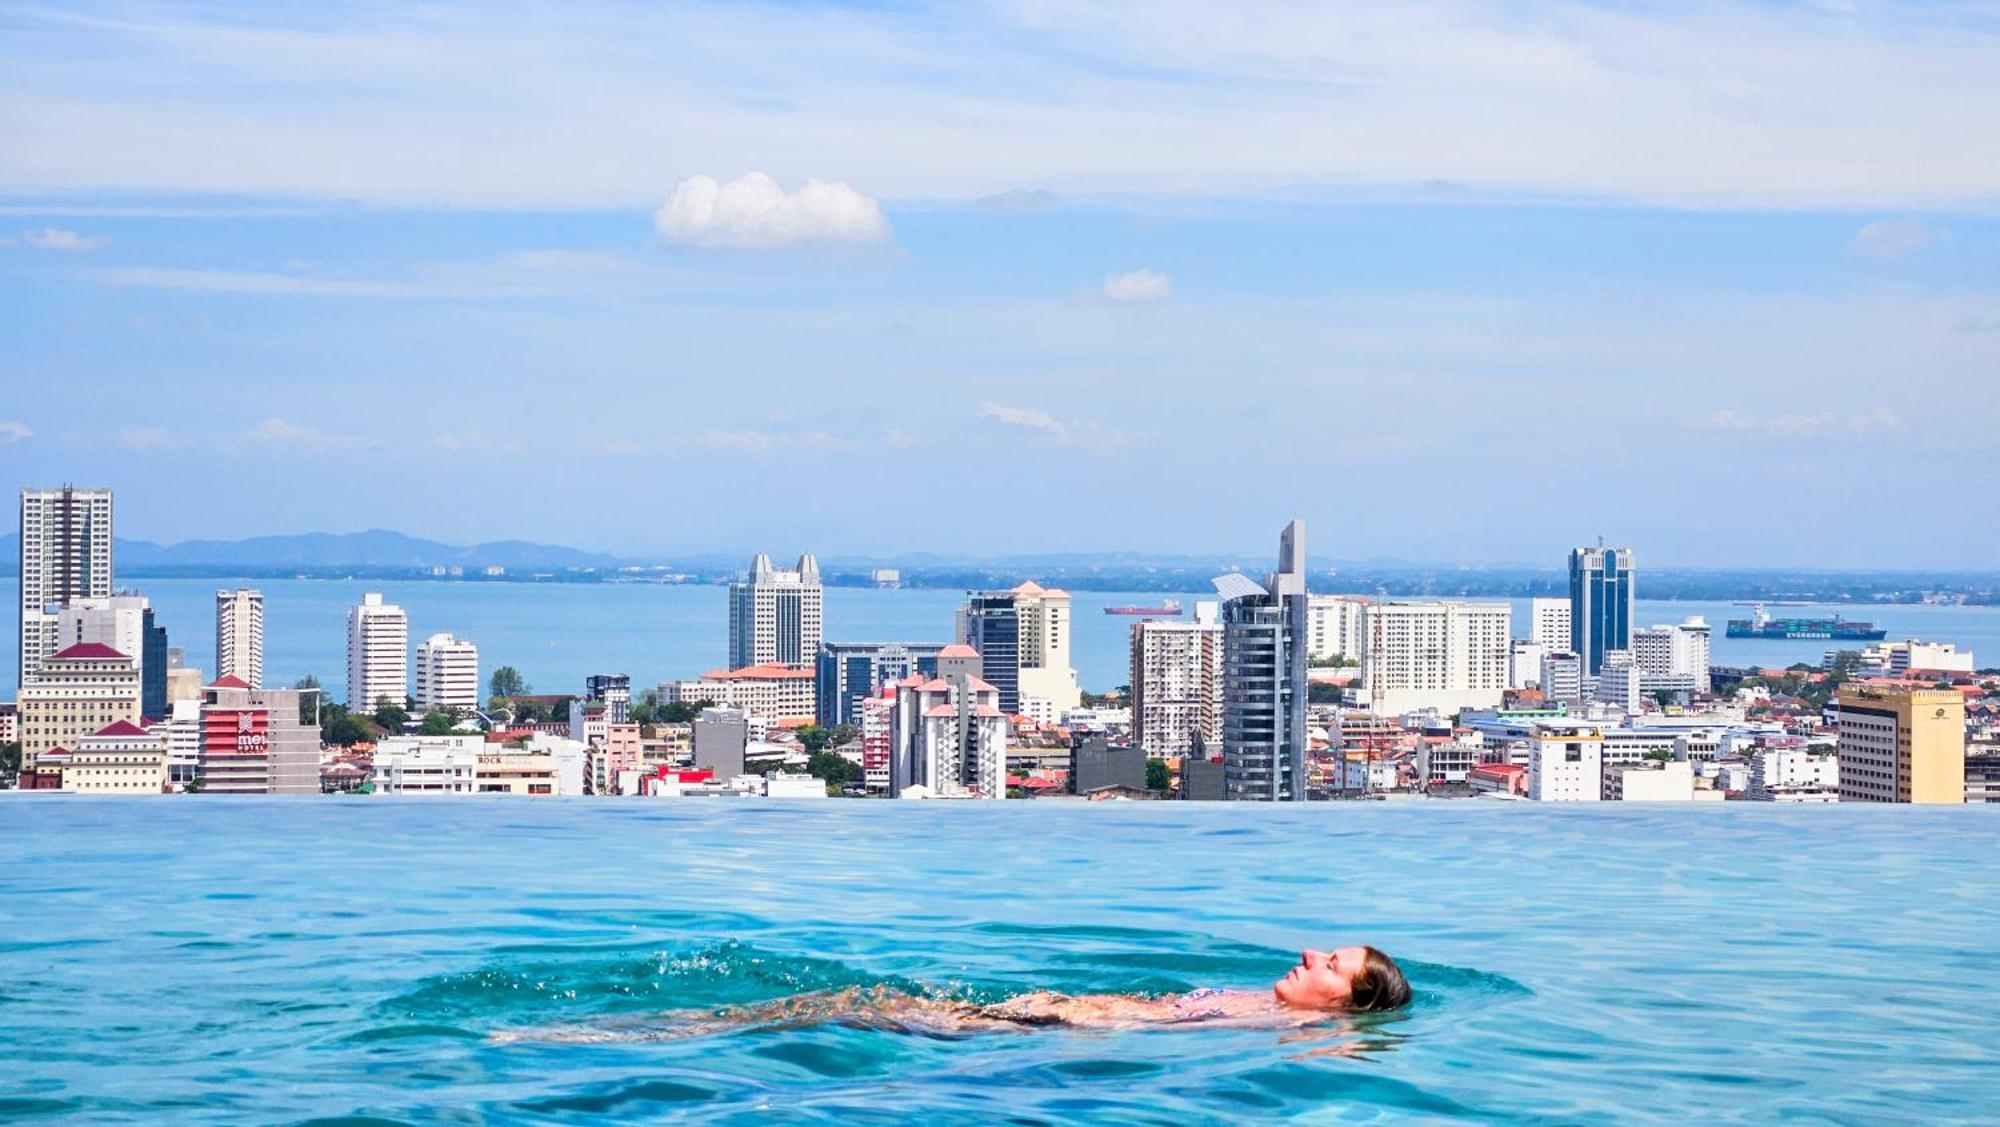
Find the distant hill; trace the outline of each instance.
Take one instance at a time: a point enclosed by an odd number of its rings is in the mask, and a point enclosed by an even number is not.
[[[227,567],[257,568],[418,568],[436,566],[502,566],[510,569],[615,567],[619,562],[614,556],[519,540],[506,540],[463,546],[422,539],[393,531],[379,529],[348,533],[312,533],[231,540],[194,540],[168,545],[140,540],[117,539],[114,548],[115,566],[120,575],[136,575],[160,569]],[[19,568],[19,534],[9,534],[0,539],[0,574],[17,575]]]

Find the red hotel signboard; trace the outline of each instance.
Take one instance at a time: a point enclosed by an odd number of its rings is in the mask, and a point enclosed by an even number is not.
[[[269,751],[269,714],[267,709],[223,709],[209,708],[202,711],[202,752],[203,756],[264,755]]]

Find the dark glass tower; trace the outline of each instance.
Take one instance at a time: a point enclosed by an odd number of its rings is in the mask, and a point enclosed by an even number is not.
[[[1601,547],[1573,549],[1569,563],[1572,648],[1579,656],[1585,675],[1598,676],[1607,651],[1630,649],[1634,594],[1634,560],[1630,549]]]

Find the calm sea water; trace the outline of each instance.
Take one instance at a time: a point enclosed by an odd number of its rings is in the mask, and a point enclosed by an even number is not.
[[[2000,822],[1981,809],[1553,808],[1464,804],[1248,806],[580,801],[16,798],[0,802],[10,862],[0,870],[0,1119],[155,1123],[579,1123],[609,1120],[1222,1123],[1279,1116],[1317,1122],[1460,1118],[1484,1122],[1991,1122],[2000,1043],[1990,984],[2000,923]],[[727,1033],[669,1042],[585,1045],[494,1043],[495,1031],[738,1003],[857,984],[922,984],[980,998],[1033,989],[1146,992],[1268,984],[1306,945],[1371,940],[1404,960],[1418,993],[1407,1013],[1365,1025],[1346,1056],[1316,1053],[1342,1042],[1200,1028],[1115,1034],[1036,1030],[947,1041],[837,1028]]]
[[[727,659],[726,588],[717,586],[261,580],[251,583],[266,594],[266,683],[287,685],[310,672],[338,694],[344,683],[346,613],[365,591],[380,591],[410,614],[412,643],[443,630],[470,639],[481,647],[482,670],[513,664],[541,691],[578,691],[592,673],[627,673],[642,688],[719,667]],[[834,641],[950,641],[963,593],[947,590],[826,589],[825,636]],[[1102,614],[1105,605],[1158,605],[1160,593],[1074,592],[1075,632],[1072,657],[1084,688],[1101,691],[1129,681],[1129,618]],[[1845,607],[1846,617],[1873,620],[1896,636],[1955,642],[2000,663],[2000,607]],[[1704,614],[1715,628],[1714,659],[1721,664],[1818,662],[1829,643],[1731,640],[1721,635],[1728,617],[1749,617],[1750,608],[1731,604],[1639,600],[1639,623],[1677,622],[1689,614]],[[227,580],[149,579],[134,584],[151,598],[174,643],[186,647],[189,661],[213,673],[213,595]],[[1514,629],[1524,636],[1528,629],[1527,600],[1515,600]],[[0,661],[0,691],[13,694],[14,664]],[[1832,609],[1773,608],[1776,615],[1830,614]],[[1175,595],[1191,615],[1195,600],[1215,597],[1211,592]],[[16,581],[8,580],[9,605],[15,605]]]

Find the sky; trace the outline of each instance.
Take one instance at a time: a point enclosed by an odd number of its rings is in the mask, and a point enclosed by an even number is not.
[[[117,489],[119,534],[159,541],[385,527],[458,543],[517,536],[634,556],[710,551],[793,553],[1267,552],[1286,519],[1304,517],[1315,557],[1558,565],[1570,546],[1604,536],[1661,565],[1993,568],[2000,557],[2000,4],[1960,3],[1111,3],[162,3],[0,4],[0,476],[25,486],[72,482]]]

